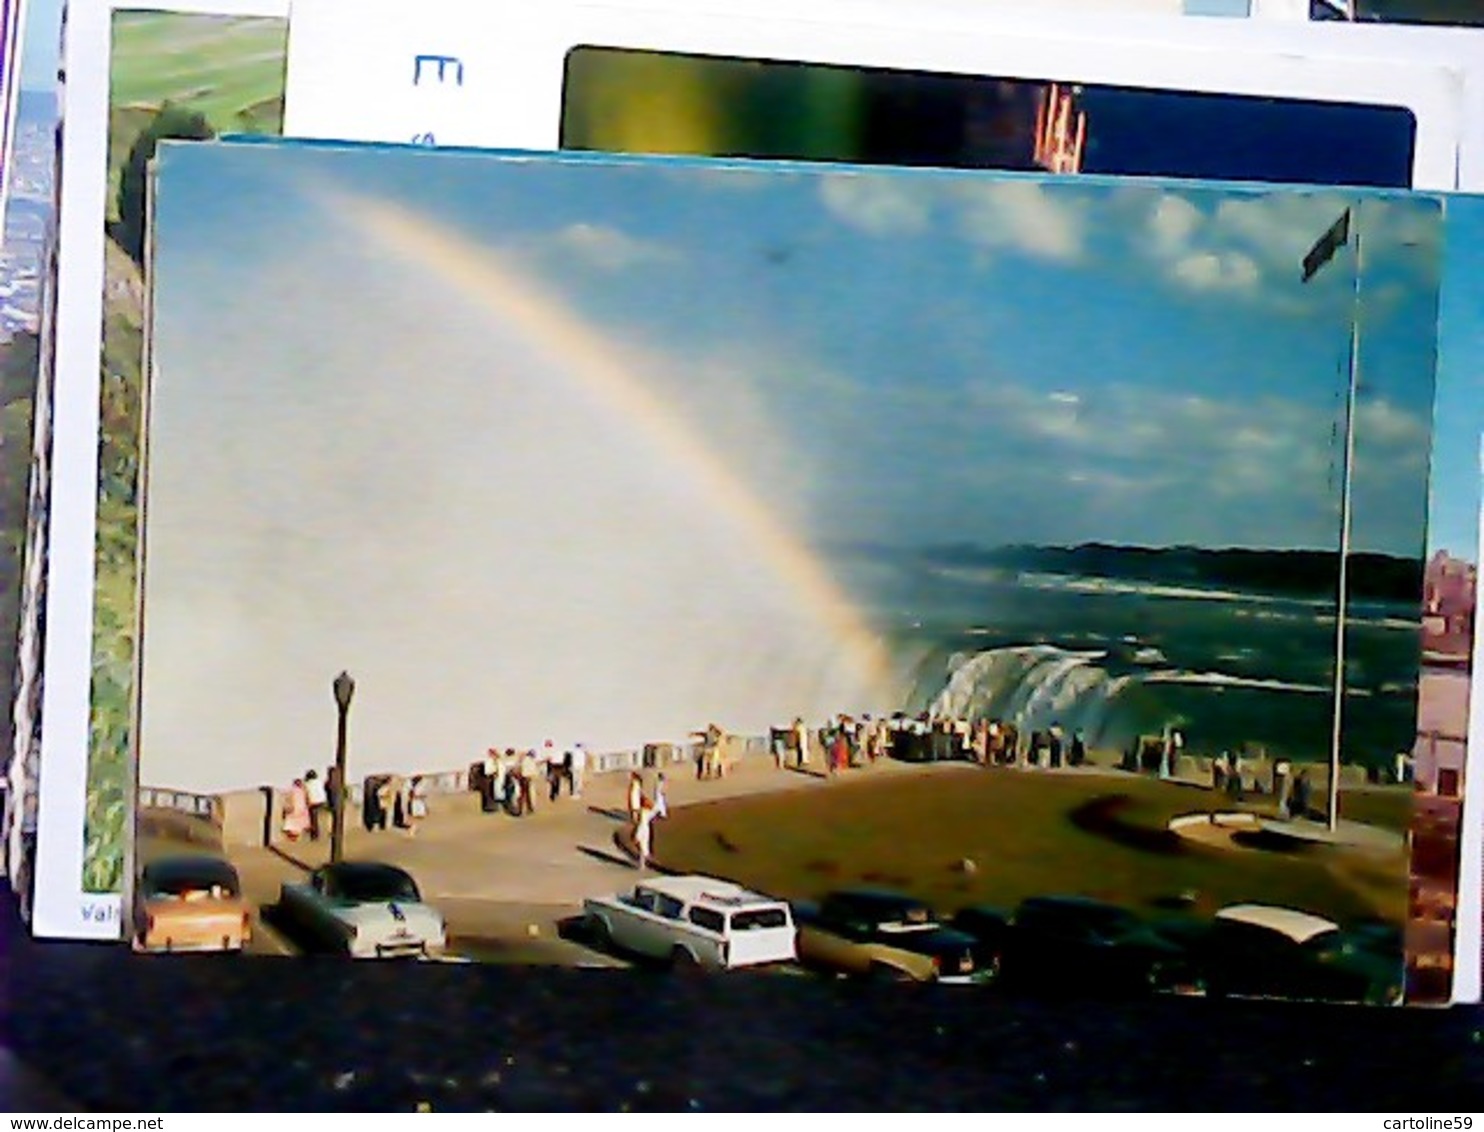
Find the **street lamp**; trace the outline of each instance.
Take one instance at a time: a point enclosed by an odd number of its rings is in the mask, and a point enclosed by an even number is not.
[[[334,680],[332,685],[334,698],[338,709],[338,721],[335,760],[336,788],[333,800],[332,820],[331,863],[339,863],[343,857],[345,818],[345,804],[348,791],[347,774],[347,728],[348,714],[355,688],[355,682],[348,672],[342,671]]]

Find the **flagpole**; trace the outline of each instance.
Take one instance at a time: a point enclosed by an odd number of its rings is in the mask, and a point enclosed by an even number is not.
[[[1343,460],[1335,660],[1334,695],[1328,790],[1328,828],[1333,834],[1337,829],[1339,814],[1339,788],[1346,675],[1346,641],[1350,546],[1352,521],[1352,488],[1360,359],[1363,251],[1359,201],[1351,213],[1354,239],[1352,310],[1348,371],[1344,455]]]

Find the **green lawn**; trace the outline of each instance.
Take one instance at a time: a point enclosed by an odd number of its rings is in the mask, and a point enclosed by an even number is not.
[[[1058,776],[959,768],[937,768],[921,775],[839,781],[826,786],[683,807],[656,831],[656,852],[665,867],[723,876],[787,898],[813,898],[833,887],[857,884],[882,885],[909,891],[946,912],[974,902],[1008,906],[1035,894],[1076,894],[1105,899],[1148,913],[1183,893],[1195,893],[1194,911],[1207,914],[1224,905],[1244,901],[1284,904],[1343,920],[1379,915],[1400,923],[1404,914],[1407,876],[1404,853],[1379,861],[1319,846],[1286,853],[1252,850],[1237,852],[1196,846],[1163,832],[1170,816],[1206,810],[1211,795],[1204,790],[1129,776]],[[1085,816],[1099,801],[1113,815],[1100,824]],[[972,873],[958,867],[964,858],[976,863]],[[1367,796],[1366,806],[1393,806]]]
[[[287,21],[274,18],[130,11],[115,16],[111,88],[113,105],[156,104],[169,101],[201,111],[219,130],[233,129],[237,113],[283,95],[287,34]]]

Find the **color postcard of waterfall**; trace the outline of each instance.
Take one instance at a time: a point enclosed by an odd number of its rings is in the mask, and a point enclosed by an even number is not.
[[[140,800],[129,932],[143,951],[197,946],[605,965],[796,966],[811,972],[1108,992],[1168,991],[1394,1002],[1402,995],[1411,785],[1391,781],[1415,735],[1421,590],[1439,288],[1440,201],[1422,195],[1002,174],[287,143],[162,143],[154,178],[137,729]],[[1337,822],[1329,824],[1340,545],[1348,512],[1349,563]],[[1352,371],[1357,428],[1345,443]]]

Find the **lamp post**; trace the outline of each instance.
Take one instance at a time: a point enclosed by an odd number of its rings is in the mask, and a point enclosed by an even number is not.
[[[333,803],[332,822],[331,863],[339,863],[343,858],[345,819],[345,805],[348,792],[347,771],[347,724],[349,710],[355,688],[355,682],[348,672],[342,671],[333,681],[332,688],[338,711],[337,737],[335,759],[336,787]]]

